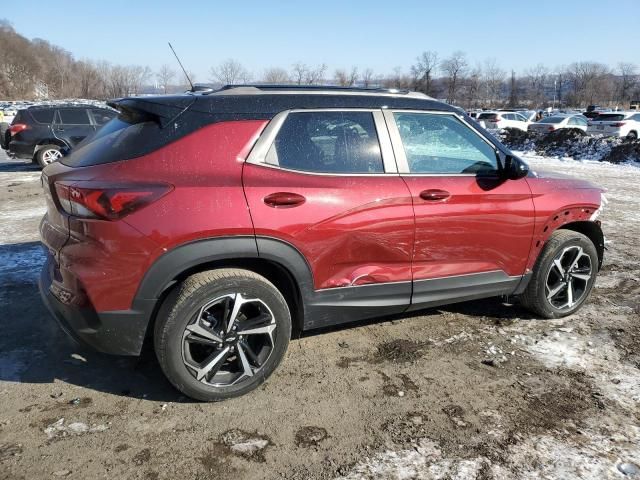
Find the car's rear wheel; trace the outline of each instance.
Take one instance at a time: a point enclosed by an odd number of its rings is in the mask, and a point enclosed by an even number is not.
[[[60,147],[56,145],[51,144],[42,146],[36,153],[35,158],[38,164],[43,168],[52,163],[62,158],[62,155]]]
[[[567,230],[558,230],[552,234],[540,255],[535,265],[532,278],[521,298],[523,305],[544,318],[558,318],[570,315],[577,311],[586,300],[594,284],[598,269],[598,255],[594,245],[588,237],[575,231]]]
[[[252,390],[265,381],[280,363],[286,351],[291,333],[291,317],[287,303],[276,287],[265,278],[253,272],[239,269],[218,269],[195,274],[184,281],[167,299],[160,310],[155,327],[155,349],[160,365],[170,382],[180,391],[192,398],[205,401],[217,401],[242,395]]]

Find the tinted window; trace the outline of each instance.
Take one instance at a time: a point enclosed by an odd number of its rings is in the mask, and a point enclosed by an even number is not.
[[[493,120],[497,118],[497,114],[495,113],[481,113],[477,118],[477,120]]]
[[[620,121],[624,119],[624,115],[622,114],[599,114],[595,119],[595,121]]]
[[[454,116],[437,114],[405,113],[394,113],[403,143],[410,171],[414,173],[449,174],[471,173],[497,171],[497,160],[495,150],[478,135]]]
[[[555,116],[557,117],[549,117],[541,119],[538,123],[558,124],[562,122],[565,118],[563,117],[559,117]]]
[[[526,122],[527,120],[523,115],[516,113],[518,114],[514,114],[515,120],[519,121]]]
[[[383,164],[372,112],[364,112],[346,111],[344,112],[296,112],[288,115],[267,155],[267,163],[276,164],[284,168],[296,170],[323,173],[384,173]]]
[[[62,124],[71,124],[75,125],[86,124],[90,124],[89,118],[85,109],[77,108],[79,109],[59,109],[59,113]]]
[[[54,109],[44,109],[40,110],[29,110],[32,117],[39,123],[48,124],[52,124],[55,111]]]
[[[109,121],[116,116],[116,113],[112,111],[104,109],[91,109],[92,115],[96,124],[100,126],[105,124]]]

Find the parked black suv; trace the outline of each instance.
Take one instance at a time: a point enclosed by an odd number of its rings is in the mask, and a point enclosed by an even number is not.
[[[34,106],[18,111],[12,123],[6,132],[2,148],[7,149],[10,155],[20,158],[32,159],[43,167],[62,157],[62,148],[72,148],[103,125],[116,116],[116,112],[110,109],[93,106],[63,105],[53,105],[51,106]]]

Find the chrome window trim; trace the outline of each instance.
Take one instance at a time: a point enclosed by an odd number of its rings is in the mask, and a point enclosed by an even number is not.
[[[379,176],[398,175],[398,168],[393,153],[392,145],[388,130],[381,110],[368,108],[320,108],[316,109],[292,109],[277,113],[265,128],[247,157],[245,162],[266,167],[275,168],[285,171],[311,175],[334,176],[351,177],[355,176],[370,177]],[[340,173],[307,171],[284,168],[277,164],[267,162],[267,155],[288,115],[292,113],[309,113],[312,112],[368,112],[372,114],[382,158],[384,172],[376,173]]]
[[[410,171],[401,136],[395,120],[394,113],[408,113],[425,114],[446,115],[455,117],[492,148],[496,154],[496,160],[499,169],[500,167],[498,156],[498,151],[495,145],[491,142],[471,124],[464,119],[464,117],[454,112],[450,112],[429,110],[421,110],[385,109],[383,112],[387,125],[397,164],[400,175],[406,176],[467,177],[474,177],[478,175],[474,173],[418,173]]]

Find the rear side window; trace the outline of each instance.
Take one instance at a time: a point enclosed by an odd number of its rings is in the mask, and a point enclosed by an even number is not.
[[[102,126],[108,122],[116,116],[116,112],[104,109],[92,109],[91,111],[94,121],[98,126]]]
[[[496,172],[498,168],[495,150],[477,134],[455,117],[451,115],[420,113],[398,113],[394,114],[403,144],[410,172],[421,174],[468,174]]]
[[[372,113],[352,111],[332,112],[295,112],[288,115],[266,157],[266,162],[289,169],[317,173],[340,173],[345,174],[354,173],[384,173],[384,168],[378,138]]]
[[[59,109],[60,121],[62,124],[73,125],[90,125],[89,118],[85,109]]]
[[[53,123],[53,121],[55,110],[53,109],[44,109],[40,110],[28,110],[36,122],[44,124],[49,124]]]

